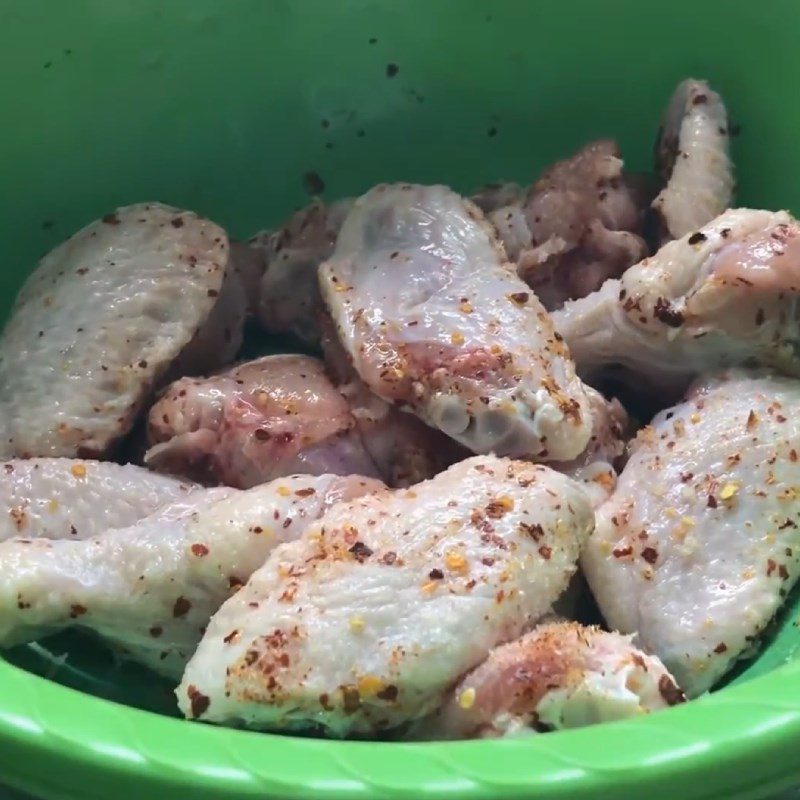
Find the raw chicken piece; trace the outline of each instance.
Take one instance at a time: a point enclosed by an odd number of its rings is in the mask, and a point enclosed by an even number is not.
[[[183,499],[198,488],[196,484],[156,474],[135,465],[121,466],[115,463],[53,458],[8,461],[0,465],[0,542],[16,536],[52,539],[85,539],[112,528],[127,526],[152,513],[160,506]]]
[[[443,186],[380,185],[356,201],[341,230],[333,257],[320,267],[320,286],[341,340],[362,380],[380,397],[406,407],[471,450],[550,459],[572,459],[585,448],[591,433],[588,400],[568,354],[540,303],[514,272],[478,208]]]
[[[594,522],[585,493],[572,481],[546,467],[491,457],[474,457],[409,490],[388,492],[335,506],[299,540],[277,550],[246,586],[215,615],[178,688],[179,706],[188,717],[272,729],[322,729],[327,735],[375,734],[421,718],[439,706],[456,678],[485,659],[493,646],[518,636],[547,611],[573,574],[578,553]]]
[[[218,375],[200,379],[184,378],[171,385],[151,410],[148,419],[148,436],[151,447],[145,458],[147,464],[155,468],[241,488],[248,488],[284,475],[296,473],[321,474],[361,474],[377,476],[376,467],[363,445],[348,403],[331,383],[320,360],[302,355],[274,355],[244,363]]]
[[[598,289],[607,278],[616,277],[647,254],[647,247],[642,235],[647,196],[643,182],[625,173],[617,144],[611,141],[597,141],[586,146],[569,159],[554,164],[529,189],[524,199],[493,211],[488,217],[498,231],[509,258],[516,264],[520,275],[531,287],[547,310],[559,308],[566,300],[582,297]]]
[[[123,207],[86,227],[46,256],[21,289],[0,342],[0,428],[5,435],[0,443],[0,457],[63,456],[99,456],[130,429],[138,412],[177,358],[182,368],[210,369],[233,356],[241,340],[243,294],[235,270],[228,270],[228,239],[222,228],[194,214],[154,203]]]
[[[725,211],[732,204],[734,187],[733,167],[729,157],[729,124],[726,110],[721,98],[705,81],[689,79],[678,85],[665,112],[656,145],[656,167],[666,185],[651,204],[659,214],[669,237],[679,238],[700,228]]]
[[[486,214],[490,213],[506,206],[516,204],[521,204],[525,195],[525,190],[518,184],[511,182],[487,184],[479,188],[470,196],[470,200]]]
[[[734,372],[721,378],[704,379],[691,390],[686,401],[656,416],[650,426],[639,432],[612,498],[597,511],[597,527],[583,554],[582,567],[608,625],[625,633],[638,633],[639,645],[659,656],[691,698],[710,688],[756,640],[800,575],[800,510],[797,503],[800,491],[800,382],[782,377]]]
[[[328,206],[318,200],[308,207],[294,214],[285,226],[276,232],[264,231],[250,239],[250,246],[261,253],[265,266],[260,291],[259,318],[266,330],[275,333],[291,333],[308,344],[317,344],[319,340],[317,314],[322,307],[317,277],[318,266],[332,254],[340,226],[354,201],[346,198]]]
[[[495,649],[483,663],[459,682],[442,708],[419,726],[414,738],[443,739],[510,736],[533,732],[573,728],[638,716],[682,702],[686,699],[672,677],[657,658],[646,654],[632,645],[629,637],[571,623],[542,624],[520,639]]]
[[[246,581],[278,544],[296,538],[332,504],[381,488],[379,482],[358,478],[291,476],[244,492],[225,488],[198,491],[127,528],[114,529],[84,541],[11,539],[0,544],[0,647],[8,647],[65,627],[78,626],[94,631],[138,661],[176,680],[200,639],[205,625],[224,600]]]
[[[729,210],[701,230],[665,245],[654,255],[627,270],[620,280],[608,280],[598,292],[568,304],[552,316],[558,331],[563,335],[582,375],[592,375],[611,365],[621,365],[631,372],[627,380],[640,388],[649,381],[665,397],[676,398],[696,374],[722,367],[741,365],[767,365],[785,373],[800,377],[800,361],[797,356],[800,334],[796,308],[800,281],[800,226],[788,213],[745,209]]]

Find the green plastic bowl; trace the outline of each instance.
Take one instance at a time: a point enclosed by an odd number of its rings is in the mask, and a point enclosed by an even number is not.
[[[356,194],[385,179],[446,183],[465,191],[477,184],[502,178],[529,181],[541,168],[596,136],[616,136],[630,167],[648,169],[654,128],[673,86],[685,76],[706,77],[722,92],[743,132],[735,143],[742,204],[800,210],[800,109],[786,89],[800,80],[797,40],[800,5],[792,0],[761,3],[631,2],[468,2],[464,0],[169,0],[0,1],[0,142],[1,313],[38,256],[85,223],[114,206],[156,199],[200,211],[242,236],[281,220],[322,181],[326,198]],[[218,729],[177,720],[169,686],[130,666],[118,668],[93,641],[70,636],[12,652],[0,664],[0,782],[45,798],[81,799],[354,798],[682,798],[761,798],[800,782],[800,635],[795,626],[800,609],[796,593],[759,657],[742,667],[726,688],[693,703],[635,721],[519,740],[433,744],[340,743]]]

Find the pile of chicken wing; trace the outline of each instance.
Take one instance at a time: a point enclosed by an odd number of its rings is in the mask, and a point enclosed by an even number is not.
[[[734,208],[728,112],[705,81],[686,80],[674,91],[659,132],[653,176],[629,174],[613,141],[597,141],[552,167],[530,185],[495,184],[464,197],[444,186],[378,185],[356,199],[314,203],[277,229],[234,243],[219,226],[190,212],[148,202],[119,209],[92,223],[44,257],[20,291],[0,343],[0,648],[27,643],[70,626],[92,632],[117,653],[173,680],[179,708],[189,720],[338,737],[429,739],[504,736],[568,728],[649,713],[703,694],[754,649],[800,574],[800,225],[787,212]],[[246,331],[259,327],[318,356],[287,353],[236,362]],[[596,604],[605,626],[587,624],[586,597]]]

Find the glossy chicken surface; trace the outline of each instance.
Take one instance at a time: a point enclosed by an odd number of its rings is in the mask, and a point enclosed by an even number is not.
[[[243,492],[228,487],[197,491],[126,528],[112,529],[83,541],[12,538],[0,544],[0,647],[8,647],[63,628],[76,626],[92,630],[122,650],[127,656],[177,680],[199,641],[203,629],[217,608],[261,566],[274,547],[295,538],[331,505],[382,487],[379,482],[358,478],[292,476]]]
[[[658,659],[635,647],[627,637],[574,623],[542,624],[520,639],[495,648],[486,660],[457,684],[442,707],[414,731],[418,737],[437,739],[516,736],[539,731],[566,729],[639,716],[683,702],[685,698],[672,677]]]
[[[796,309],[800,280],[800,226],[788,213],[746,209],[729,210],[698,231],[665,245],[653,256],[628,269],[620,280],[608,280],[598,292],[573,302],[553,314],[554,324],[566,341],[582,375],[596,373],[611,365],[622,365],[630,372],[629,381],[641,387],[649,382],[674,398],[698,374],[729,366],[764,365],[793,376],[800,376],[800,361],[797,356],[800,327]]]
[[[579,551],[594,523],[588,497],[573,481],[545,467],[486,456],[468,459],[412,489],[377,494],[334,507],[295,542],[277,549],[241,590],[216,613],[178,688],[178,702],[186,716],[221,723],[240,723],[265,729],[319,729],[330,735],[373,734],[422,718],[440,705],[455,679],[484,660],[494,646],[517,636],[548,611],[574,572]]]
[[[230,359],[240,344],[244,297],[233,270],[228,274],[228,239],[222,228],[189,212],[153,203],[123,207],[84,228],[43,258],[20,292],[0,340],[0,454],[3,458],[41,456],[101,456],[131,428],[140,408],[177,359],[182,369],[209,368]]]
[[[643,181],[625,173],[618,147],[612,141],[597,141],[586,146],[573,156],[550,167],[529,189],[523,198],[489,214],[510,259],[516,264],[520,276],[529,284],[545,307],[550,310],[560,307],[566,300],[582,297],[598,289],[607,278],[617,277],[628,267],[647,255],[647,246],[643,238],[644,214],[647,203],[647,190]]]
[[[281,476],[295,473],[348,475],[355,474],[377,475],[376,468],[364,447],[349,405],[327,377],[323,363],[315,358],[299,355],[274,355],[244,363],[225,372],[206,378],[184,378],[171,385],[151,409],[148,419],[148,434],[151,447],[145,459],[150,466],[179,474],[187,474],[239,488],[248,488]]]
[[[582,556],[583,569],[607,624],[624,633],[637,633],[639,645],[659,656],[691,698],[709,689],[758,638],[800,575],[800,460],[800,385],[793,379],[758,373],[734,372],[697,382],[684,402],[660,414],[638,434],[612,497],[597,510],[597,526]]]
[[[732,205],[734,186],[733,167],[729,157],[730,123],[721,97],[704,81],[687,79],[677,87],[666,110],[656,145],[656,166],[665,185],[651,205],[660,216],[668,238],[679,238],[704,226]]]
[[[342,227],[333,256],[320,267],[320,286],[340,339],[362,381],[381,398],[406,407],[472,451],[555,459],[572,459],[584,449],[592,432],[586,392],[575,374],[571,358],[533,292],[517,277],[479,209],[444,186],[380,185],[357,200]]]
[[[25,460],[19,459],[0,463],[0,541],[15,537],[55,539],[86,539],[111,528],[127,526],[147,516],[163,505],[182,500],[200,488],[195,483],[170,477],[157,475],[138,466],[85,460],[39,458]]]

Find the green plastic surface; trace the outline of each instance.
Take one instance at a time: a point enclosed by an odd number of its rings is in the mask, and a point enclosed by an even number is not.
[[[309,199],[309,172],[323,179],[326,198],[358,193],[380,180],[442,181],[461,189],[501,178],[529,181],[543,167],[595,136],[616,137],[631,168],[648,169],[654,128],[673,85],[687,75],[708,78],[723,93],[742,132],[734,144],[743,204],[800,210],[799,108],[790,91],[800,77],[797,43],[800,5],[793,0],[753,2],[533,2],[445,0],[33,0],[0,0],[0,243],[0,315],[38,256],[77,228],[115,206],[142,200],[160,200],[205,213],[240,236],[277,222]],[[0,659],[0,781],[42,797],[75,800],[274,798],[562,798],[683,800],[760,798],[800,782],[800,637],[797,593],[757,659],[742,666],[727,688],[694,703],[632,722],[520,740],[442,744],[337,743],[223,730],[174,719],[169,687],[132,666],[120,667],[92,640],[68,635]]]

